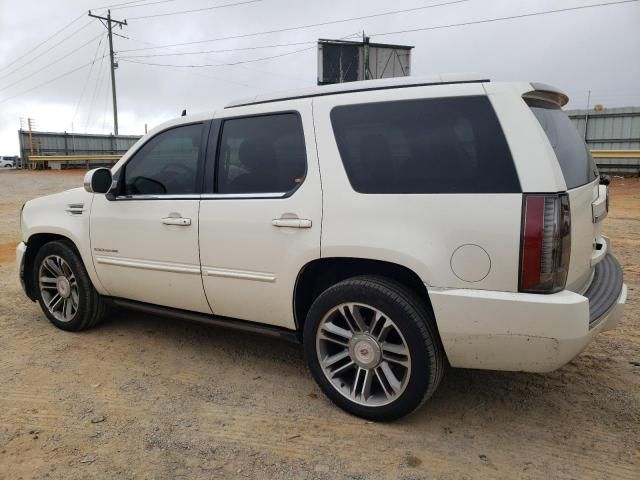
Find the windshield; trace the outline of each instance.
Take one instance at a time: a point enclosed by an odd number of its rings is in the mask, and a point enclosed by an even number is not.
[[[587,146],[577,130],[568,117],[557,105],[547,102],[534,99],[526,99],[527,103],[543,128],[554,150],[564,176],[568,189],[576,188],[591,182],[597,178],[598,172],[596,165]]]

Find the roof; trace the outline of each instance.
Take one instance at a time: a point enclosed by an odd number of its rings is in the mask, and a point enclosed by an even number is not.
[[[395,44],[378,43],[372,42],[368,42],[365,44],[369,47],[378,48],[387,48],[405,50],[410,50],[416,47],[412,46]],[[362,41],[337,40],[329,39],[318,39],[318,44],[327,45],[325,44],[347,45],[362,46],[364,45]]]
[[[626,107],[606,107],[601,110],[595,110],[593,107],[589,109],[579,109],[565,110],[565,113],[570,116],[574,115],[577,116],[584,117],[585,114],[588,113],[590,117],[599,116],[623,115],[634,116],[634,117],[640,115],[640,106],[630,106]]]
[[[328,85],[311,87],[303,89],[284,91],[244,98],[230,102],[225,108],[229,108],[264,103],[274,102],[293,99],[338,94],[361,91],[435,85],[465,83],[489,82],[487,78],[477,74],[441,74],[425,77],[404,77],[350,82]]]

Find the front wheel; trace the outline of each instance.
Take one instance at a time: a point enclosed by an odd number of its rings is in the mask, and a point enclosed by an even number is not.
[[[93,286],[79,254],[68,244],[63,241],[53,241],[42,246],[38,252],[34,264],[34,284],[37,288],[37,295],[38,301],[44,313],[55,326],[61,329],[71,331],[80,331],[94,326],[104,318],[107,308],[106,303]]]
[[[335,403],[348,412],[367,419],[383,421],[397,419],[414,411],[432,395],[441,380],[444,369],[444,356],[432,316],[424,304],[409,290],[394,281],[380,277],[355,277],[332,286],[317,298],[309,311],[304,328],[304,341],[305,355],[313,376],[325,394]]]

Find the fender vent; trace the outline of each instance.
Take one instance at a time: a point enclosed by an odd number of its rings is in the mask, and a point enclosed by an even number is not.
[[[84,204],[82,203],[71,203],[73,204],[68,204],[66,209],[64,210],[71,215],[82,215],[84,211]]]

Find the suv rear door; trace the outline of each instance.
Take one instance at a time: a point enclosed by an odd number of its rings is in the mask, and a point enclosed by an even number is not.
[[[203,284],[213,314],[295,329],[292,298],[297,277],[304,264],[319,257],[322,198],[310,99],[287,102],[286,106],[270,104],[224,110],[214,121],[209,141],[205,177],[207,188],[200,205],[200,253]]]
[[[602,220],[606,214],[606,187],[599,185],[599,173],[588,148],[577,130],[568,117],[556,103],[541,98],[535,94],[524,97],[526,102],[542,127],[553,149],[565,180],[569,197],[571,213],[571,250],[569,270],[567,280],[567,288],[580,293],[588,286],[594,265],[604,258],[608,247],[600,233]]]

